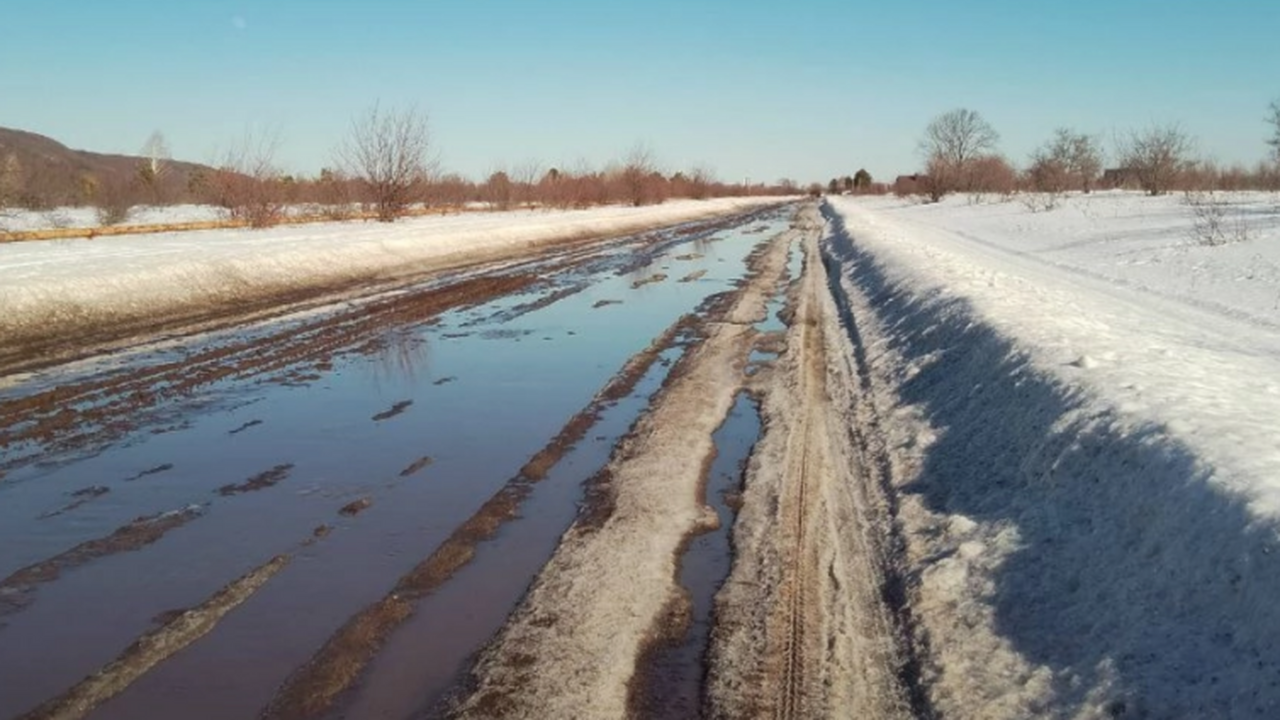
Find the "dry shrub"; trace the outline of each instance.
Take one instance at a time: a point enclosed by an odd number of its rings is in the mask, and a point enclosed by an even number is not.
[[[1011,197],[1018,189],[1018,173],[1003,157],[996,155],[985,155],[972,159],[966,168],[966,190],[970,193],[971,201],[981,201],[986,194],[994,194],[1006,199]]]
[[[350,135],[337,152],[339,162],[349,175],[362,184],[365,197],[373,205],[378,221],[391,222],[404,215],[415,200],[423,194],[423,188],[432,173],[434,164],[429,155],[430,139],[426,116],[412,108],[384,111],[376,103],[366,114],[352,123]]]
[[[137,198],[138,194],[132,184],[119,180],[110,180],[98,184],[92,200],[99,225],[104,226],[118,225],[127,221]]]
[[[1192,139],[1176,124],[1161,126],[1153,126],[1144,130],[1131,132],[1119,141],[1117,155],[1122,166],[1133,173],[1140,187],[1151,196],[1162,195],[1178,187],[1182,177],[1191,167]]]
[[[1245,217],[1239,208],[1233,207],[1227,199],[1211,190],[1207,191],[1186,191],[1185,202],[1191,209],[1193,215],[1192,238],[1200,245],[1212,247],[1249,240],[1249,232]]]
[[[285,196],[281,173],[273,162],[279,143],[278,134],[255,134],[248,130],[239,141],[223,154],[217,168],[205,182],[206,201],[224,209],[233,220],[242,221],[255,228],[269,227],[278,224],[284,218]]]

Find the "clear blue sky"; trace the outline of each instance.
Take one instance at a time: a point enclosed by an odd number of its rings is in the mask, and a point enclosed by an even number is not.
[[[1001,150],[1018,164],[1058,124],[1110,136],[1129,127],[1176,121],[1197,138],[1201,152],[1227,162],[1253,163],[1265,156],[1265,106],[1280,94],[1280,0],[914,0],[767,2],[755,0],[365,0],[0,0],[0,125],[37,131],[82,149],[136,153],[152,130],[162,130],[177,158],[206,161],[250,127],[280,129],[280,163],[292,172],[314,172],[326,164],[353,117],[378,99],[385,105],[415,105],[428,114],[443,167],[474,176],[532,161],[571,167],[580,159],[599,164],[644,141],[668,170],[704,164],[728,180],[821,180],[865,167],[880,178],[917,167],[916,141],[932,115],[963,105],[980,111],[1002,134]]]

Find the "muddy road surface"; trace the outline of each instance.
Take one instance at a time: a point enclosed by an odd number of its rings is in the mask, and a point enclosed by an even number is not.
[[[802,647],[819,644],[826,594],[816,564],[768,589],[787,598],[716,597],[730,574],[736,513],[760,512],[743,476],[761,472],[750,450],[774,446],[806,484],[773,500],[786,519],[788,565],[799,569],[823,537],[804,527],[805,508],[825,491],[806,468],[832,459],[820,422],[772,423],[783,391],[818,397],[817,373],[816,339],[778,319],[804,311],[801,270],[821,226],[814,207],[784,206],[563,248],[539,256],[440,275],[272,318],[152,342],[113,353],[3,379],[0,398],[0,718],[146,718],[691,717],[738,714],[713,694],[736,669],[708,670],[708,662],[754,619],[727,626],[737,603],[770,602],[783,614],[760,621],[796,628],[782,639],[786,669],[761,669],[794,718],[815,702],[802,683],[821,683]],[[892,655],[892,618],[850,619],[883,629]],[[775,704],[742,706],[752,715]],[[881,704],[899,707],[894,689]]]

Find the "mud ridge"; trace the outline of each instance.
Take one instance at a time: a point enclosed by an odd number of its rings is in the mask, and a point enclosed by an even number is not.
[[[424,456],[414,461],[400,472],[399,475],[402,479],[415,475],[432,464],[435,460],[430,456]]]
[[[371,419],[376,422],[381,422],[392,418],[404,413],[407,409],[413,405],[413,400],[404,400],[394,403],[390,409],[374,414]]]
[[[130,482],[140,480],[147,477],[163,473],[171,470],[176,466],[171,463],[166,463],[141,471],[131,477],[126,479],[126,482]]]
[[[785,352],[764,391],[765,432],[752,457],[734,540],[736,559],[730,579],[717,597],[709,682],[708,714],[713,718],[925,717],[903,672],[913,661],[895,608],[886,602],[884,589],[894,577],[896,555],[887,538],[892,521],[884,494],[885,456],[858,432],[869,433],[858,398],[862,390],[856,367],[847,365],[846,337],[841,333],[818,256],[817,232],[805,238],[806,268],[791,315]]]
[[[108,536],[84,542],[61,554],[18,570],[0,582],[0,616],[14,612],[29,605],[37,586],[56,581],[63,572],[85,565],[95,560],[121,553],[136,551],[159,540],[168,533],[201,516],[204,508],[192,505],[178,510],[138,518],[119,528]]]
[[[294,464],[281,464],[258,474],[239,484],[228,484],[219,488],[216,492],[224,497],[253,492],[269,488],[285,480],[291,474]]]
[[[163,626],[143,635],[114,660],[58,697],[21,716],[18,720],[80,720],[95,708],[120,693],[154,667],[210,632],[226,614],[242,603],[288,564],[290,556],[280,555],[224,587],[199,606],[188,610],[169,613]]]

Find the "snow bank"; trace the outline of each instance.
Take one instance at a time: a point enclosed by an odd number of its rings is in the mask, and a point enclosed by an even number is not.
[[[0,232],[22,232],[66,228],[94,228],[100,226],[97,209],[90,207],[61,207],[45,211],[37,211],[18,209],[0,209]],[[226,212],[220,208],[207,205],[188,205],[170,206],[136,206],[129,211],[126,223],[132,225],[153,225],[210,222],[226,219]]]
[[[881,400],[900,456],[900,515],[917,584],[913,607],[930,662],[926,670],[931,699],[942,715],[961,717],[1280,717],[1280,605],[1280,536],[1280,331],[1267,301],[1268,284],[1247,271],[1252,259],[1274,260],[1276,214],[1265,197],[1251,198],[1253,237],[1237,245],[1204,249],[1192,241],[1190,210],[1175,200],[1118,195],[1074,199],[1060,211],[1036,215],[1020,205],[966,206],[962,200],[925,208],[886,201],[834,200],[827,254],[868,363],[888,390]]]
[[[952,196],[937,204],[907,204],[898,199],[880,198],[864,200],[860,206],[873,210],[887,210],[895,220],[947,231],[969,241],[969,246],[991,245],[1006,254],[1027,256],[1046,266],[1103,279],[1112,284],[1197,305],[1221,313],[1246,317],[1280,327],[1280,193],[1239,192],[1194,195],[1203,204],[1213,203],[1223,229],[1225,246],[1202,245],[1204,220],[1198,230],[1196,215],[1186,196],[1178,194],[1153,198],[1134,192],[1116,191],[1065,196],[1056,210],[1034,213],[1019,201],[972,204],[964,197]]]
[[[715,215],[778,201],[774,198],[735,198],[704,201],[683,201],[642,208],[608,207],[582,211],[482,213],[408,219],[392,225],[369,223],[329,223],[258,230],[221,230],[7,244],[0,244],[0,339],[20,338],[55,327],[134,320],[155,314],[184,312],[302,288],[387,276],[427,264],[450,262],[470,256],[511,252],[567,238],[627,232]]]

